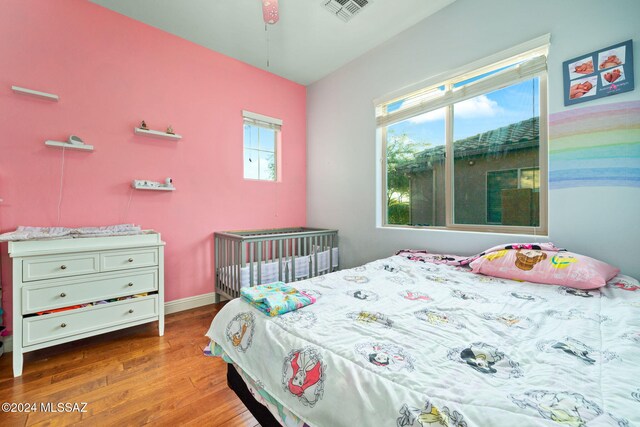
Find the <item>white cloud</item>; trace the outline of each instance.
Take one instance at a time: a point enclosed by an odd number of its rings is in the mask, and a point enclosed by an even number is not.
[[[434,110],[424,114],[410,118],[409,121],[412,123],[416,124],[441,120],[443,120],[445,116],[445,109],[437,109],[439,110]]]
[[[467,118],[493,117],[502,112],[502,109],[496,101],[489,99],[486,95],[482,95],[457,103],[454,108],[456,117]],[[416,124],[421,123],[435,121],[444,119],[444,109],[438,109],[409,119],[409,121]]]

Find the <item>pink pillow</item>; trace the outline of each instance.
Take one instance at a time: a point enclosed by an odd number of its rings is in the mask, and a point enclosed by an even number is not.
[[[520,249],[516,250],[499,250],[486,254],[472,262],[470,266],[473,272],[503,278],[546,284],[560,285],[580,289],[593,289],[605,286],[607,282],[618,274],[620,270],[603,262],[586,256],[564,251],[556,252],[531,249]]]

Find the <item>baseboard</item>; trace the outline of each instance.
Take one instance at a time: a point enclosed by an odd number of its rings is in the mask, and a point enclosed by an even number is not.
[[[3,339],[4,348],[4,352],[7,353],[12,351],[12,336],[5,336]]]
[[[165,315],[200,307],[218,302],[228,300],[225,297],[218,295],[214,292],[209,293],[166,302],[164,305],[165,311]],[[4,336],[4,352],[7,353],[12,351],[12,336]]]
[[[219,302],[226,299],[218,295],[214,292],[171,301],[164,304],[165,308],[165,314],[169,314],[187,310]]]

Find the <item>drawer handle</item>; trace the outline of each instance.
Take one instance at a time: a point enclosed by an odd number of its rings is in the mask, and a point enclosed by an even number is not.
[[[133,258],[129,258],[128,261],[130,263],[131,263],[135,260]]]
[[[68,267],[66,265],[62,265],[59,267],[63,270],[64,270]]]
[[[128,311],[130,314],[134,312],[134,310],[133,309],[129,309],[129,311]]]
[[[66,292],[65,294],[64,292],[60,294],[60,297],[64,298],[65,296],[66,298]]]
[[[131,282],[129,282],[128,285],[129,287],[133,287],[134,284]]]
[[[63,323],[60,325],[62,329],[63,328],[64,328],[68,325],[65,323]]]

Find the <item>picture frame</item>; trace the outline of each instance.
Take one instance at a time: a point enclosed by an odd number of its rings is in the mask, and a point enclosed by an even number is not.
[[[564,105],[568,106],[634,90],[633,55],[633,40],[623,42],[576,57],[563,62],[564,98]]]

